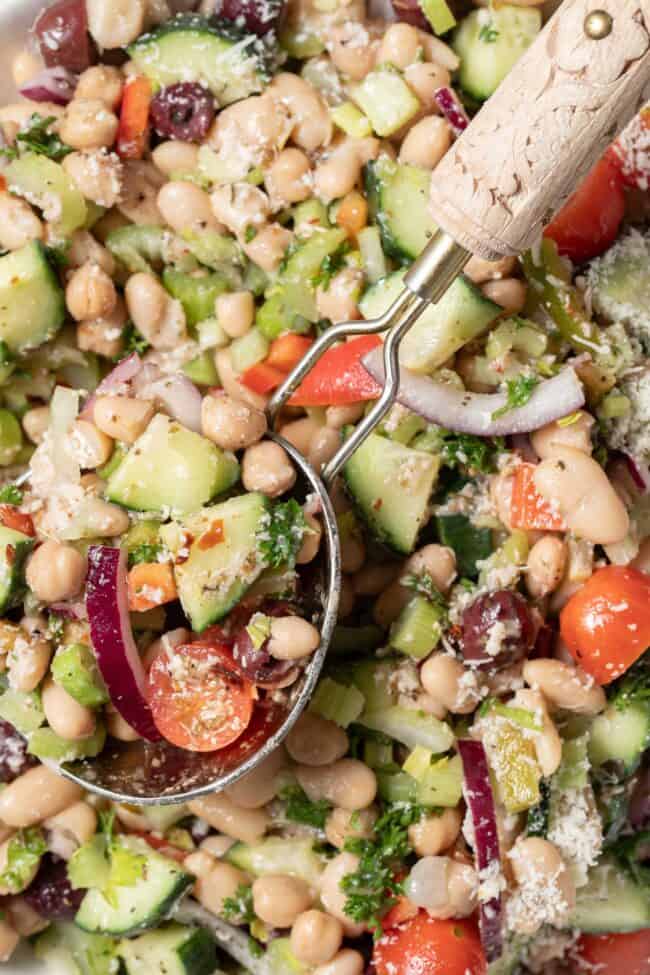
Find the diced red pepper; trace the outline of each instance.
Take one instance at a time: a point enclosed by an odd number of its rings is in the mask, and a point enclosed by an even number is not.
[[[382,388],[362,365],[362,359],[373,349],[382,344],[379,336],[371,335],[355,338],[327,351],[305,378],[290,400],[290,405],[310,406],[346,405],[379,398]]]
[[[260,362],[247,369],[239,378],[240,382],[250,390],[260,395],[266,395],[281,385],[286,377],[286,372],[273,367],[264,362]]]
[[[514,477],[510,510],[510,520],[513,528],[528,530],[562,531],[566,529],[565,521],[537,491],[534,482],[535,464],[523,463],[517,467]]]
[[[265,363],[272,367],[288,373],[295,367],[315,341],[310,337],[288,333],[279,337],[272,342]]]
[[[149,115],[152,96],[152,86],[148,78],[144,76],[137,76],[125,87],[122,102],[116,145],[117,154],[123,159],[130,160],[138,160],[143,158],[147,148],[149,129]]]
[[[31,515],[20,512],[16,506],[8,504],[0,504],[0,523],[5,527],[12,530],[20,532],[33,538],[36,533]]]

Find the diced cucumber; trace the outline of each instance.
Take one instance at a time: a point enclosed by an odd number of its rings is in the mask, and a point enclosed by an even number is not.
[[[123,963],[126,975],[212,975],[216,966],[216,944],[211,934],[204,928],[188,927],[175,923],[170,923],[133,939],[124,939],[118,944],[117,952]]]
[[[72,923],[54,923],[37,935],[34,944],[34,953],[52,975],[114,975],[116,966],[116,942],[110,937],[86,933]]]
[[[447,0],[420,0],[420,6],[434,33],[440,35],[445,33],[455,27],[457,22],[453,12],[447,2]]]
[[[441,621],[443,617],[443,611],[421,595],[416,595],[408,602],[391,628],[389,642],[392,648],[415,659],[422,659],[430,654],[439,643],[442,632]]]
[[[195,631],[200,632],[212,623],[224,617],[261,574],[265,566],[258,548],[258,535],[263,529],[268,519],[268,501],[262,494],[250,493],[198,511],[179,523],[172,523],[161,528],[161,537],[177,559],[174,569],[181,604]],[[183,560],[178,559],[179,550],[183,550]]]
[[[132,837],[120,839],[132,852],[147,857],[143,877],[132,886],[120,886],[115,888],[115,904],[109,903],[99,889],[91,889],[87,892],[75,917],[75,922],[81,929],[93,933],[117,935],[130,935],[153,926],[168,915],[176,903],[194,880],[174,861],[155,852],[142,840]]]
[[[392,135],[415,116],[421,107],[417,97],[404,80],[398,70],[389,65],[382,65],[365,76],[363,80],[350,88],[350,96],[362,110],[370,122],[375,133],[383,137]]]
[[[650,338],[650,236],[632,229],[602,256],[592,262],[588,275],[595,310],[611,322],[622,322],[636,336],[644,342],[644,350]]]
[[[328,677],[323,677],[319,682],[309,705],[309,710],[345,728],[358,719],[365,706],[365,698],[358,688],[339,683]]]
[[[40,692],[36,690],[31,692],[23,692],[9,688],[0,695],[0,718],[9,722],[22,734],[27,736],[36,731],[46,721],[42,706]]]
[[[454,282],[439,302],[428,306],[405,336],[400,347],[400,360],[404,366],[418,373],[429,373],[438,368],[465,344],[481,335],[502,312],[502,308],[490,300],[464,275],[460,275]],[[375,318],[384,313],[402,291],[404,271],[397,271],[377,283],[366,291],[359,305],[364,319]]]
[[[457,568],[459,576],[473,579],[477,577],[479,572],[477,563],[485,561],[493,552],[492,533],[490,529],[473,525],[469,518],[461,513],[437,515],[436,521],[439,537],[442,544],[451,548],[456,556]]]
[[[229,289],[228,281],[224,276],[216,272],[196,276],[181,272],[171,268],[166,268],[162,277],[163,284],[173,298],[180,300],[186,315],[187,323],[190,327],[194,327],[200,322],[215,316],[215,302],[217,297]]]
[[[92,735],[86,738],[75,740],[67,740],[60,737],[49,727],[40,727],[30,735],[28,749],[29,753],[42,760],[49,760],[59,763],[76,761],[85,758],[92,758],[99,754],[104,747],[106,739],[106,728],[99,720]]]
[[[269,351],[269,340],[262,334],[258,328],[254,327],[244,335],[233,340],[230,347],[231,362],[235,372],[241,374],[249,368],[265,359]]]
[[[219,377],[214,359],[214,355],[210,350],[206,350],[182,366],[182,372],[193,382],[198,385],[214,387],[219,385]]]
[[[620,761],[630,768],[634,768],[640,760],[650,740],[650,709],[639,704],[630,704],[623,709],[610,705],[605,711],[594,718],[591,724],[588,751],[590,760],[596,767],[608,761]]]
[[[0,258],[0,340],[4,341],[12,353],[22,353],[35,348],[52,339],[65,321],[65,303],[63,291],[54,272],[48,262],[44,248],[39,242],[33,242]]]
[[[221,107],[262,90],[266,79],[264,47],[258,38],[239,29],[232,23],[205,19],[195,14],[173,18],[147,34],[143,35],[128,48],[129,55],[139,71],[148,76],[156,86],[164,87],[179,82],[199,82],[212,91]]]
[[[256,844],[235,843],[229,850],[225,857],[230,863],[254,876],[281,873],[299,877],[311,886],[317,888],[326,863],[323,857],[314,852],[312,839],[285,838],[272,836],[265,839]]]
[[[160,270],[163,264],[163,252],[168,232],[158,226],[135,225],[123,226],[110,232],[106,238],[105,245],[119,263],[131,273],[142,272],[149,272]]]
[[[449,749],[454,741],[454,735],[448,724],[421,710],[409,709],[399,706],[391,706],[382,711],[364,712],[356,722],[360,725],[385,734],[412,749],[419,745],[435,753],[443,753]]]
[[[11,163],[3,173],[10,191],[24,197],[44,211],[47,221],[52,224],[57,237],[68,238],[77,229],[84,227],[87,217],[87,208],[83,194],[76,187],[62,166],[43,155],[32,153],[25,153]]]
[[[348,101],[335,106],[330,109],[330,115],[334,123],[347,134],[355,138],[362,138],[371,135],[372,131],[371,122],[352,102]]]
[[[268,945],[265,953],[264,964],[266,975],[306,975],[310,970],[306,964],[298,960],[291,949],[291,943],[289,937],[280,937],[272,940]]]
[[[375,713],[391,707],[397,702],[397,696],[392,679],[394,672],[394,663],[389,661],[383,661],[373,659],[359,662],[354,668],[351,675],[351,681],[363,694],[366,704],[366,710]]]
[[[343,229],[334,227],[321,233],[314,234],[300,243],[290,255],[280,277],[284,281],[291,281],[296,283],[309,284],[318,274],[325,260],[333,254],[346,241],[346,234]]]
[[[364,171],[365,184],[371,216],[380,228],[384,252],[402,263],[407,263],[418,257],[435,232],[436,226],[429,212],[428,202],[431,172],[412,165],[401,164],[384,155],[367,164]]]
[[[604,859],[590,871],[587,885],[577,889],[577,903],[570,920],[570,926],[589,933],[630,932],[650,927],[650,899],[647,889],[637,884],[631,875],[620,867],[615,861]]]
[[[22,600],[26,590],[24,571],[26,559],[32,550],[34,543],[34,538],[12,529],[0,525],[0,613],[16,605]]]
[[[378,539],[402,554],[409,554],[414,550],[418,535],[429,514],[429,504],[439,466],[437,458],[430,454],[407,447],[372,433],[369,438],[359,447],[345,466],[344,476],[347,487],[365,521]]]
[[[83,706],[91,708],[99,708],[108,701],[108,695],[100,674],[94,654],[88,645],[77,643],[61,647],[54,656],[51,665],[51,673],[54,681],[62,687],[66,692]]]
[[[229,489],[239,479],[239,465],[234,455],[223,451],[205,438],[158,413],[108,480],[107,495],[110,500],[135,510],[159,512],[169,510],[182,514],[196,510],[217,495]]]
[[[461,61],[458,77],[461,87],[476,99],[484,100],[490,97],[515,64],[536,38],[542,27],[542,14],[538,8],[503,5],[473,11],[463,19],[453,39],[453,46]]]

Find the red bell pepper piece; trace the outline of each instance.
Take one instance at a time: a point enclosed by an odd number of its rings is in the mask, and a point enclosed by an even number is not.
[[[535,464],[522,463],[515,470],[510,508],[510,520],[513,528],[528,530],[562,531],[566,529],[566,525],[561,515],[553,509],[546,499],[541,496],[535,487],[534,480]]]
[[[239,379],[242,384],[252,391],[260,395],[265,395],[277,388],[283,382],[286,377],[286,372],[269,365],[266,361],[255,364],[243,372]]]
[[[138,160],[143,158],[147,147],[149,131],[149,114],[152,97],[152,86],[148,78],[144,76],[137,76],[125,87],[123,96],[116,142],[116,149],[120,158],[128,160]]]
[[[303,357],[314,342],[310,337],[288,333],[279,337],[272,342],[265,363],[270,366],[278,369],[287,373],[291,371]]]
[[[362,359],[373,349],[381,344],[381,339],[377,336],[360,336],[327,351],[308,374],[290,400],[290,405],[307,406],[345,405],[378,398],[383,389],[373,378],[362,365]]]

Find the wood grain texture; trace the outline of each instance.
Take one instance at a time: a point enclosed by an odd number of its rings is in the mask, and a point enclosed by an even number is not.
[[[437,223],[467,249],[488,259],[522,252],[538,239],[544,226],[640,106],[650,98],[650,0],[567,0],[432,174],[431,209]],[[584,34],[584,18],[594,9],[608,10],[615,24],[609,38],[594,41]]]

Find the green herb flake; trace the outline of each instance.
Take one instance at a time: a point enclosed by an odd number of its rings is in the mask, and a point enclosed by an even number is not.
[[[521,374],[513,379],[507,380],[506,385],[506,390],[507,400],[505,405],[492,414],[492,420],[496,419],[504,415],[514,409],[519,408],[527,404],[539,382],[537,376],[530,374]]]
[[[244,234],[244,238],[246,243],[252,242],[256,237],[258,233],[258,229],[254,225],[250,224],[246,228]]]
[[[333,278],[345,265],[345,258],[350,249],[349,243],[347,241],[342,244],[331,254],[325,256],[322,261],[318,270],[312,279],[311,284],[315,288],[320,286],[324,291],[328,290]]]
[[[253,906],[252,886],[245,884],[240,884],[233,895],[224,899],[221,912],[223,919],[229,922],[239,924],[250,924],[254,922],[256,918]]]
[[[6,865],[0,876],[0,885],[13,893],[17,893],[24,889],[30,882],[47,847],[42,831],[36,827],[19,830],[10,840],[8,845]]]
[[[423,596],[446,615],[448,611],[448,606],[447,601],[444,596],[436,586],[430,573],[425,571],[417,574],[408,574],[400,578],[401,585],[414,591]]]
[[[268,568],[279,568],[283,566],[294,567],[296,558],[302,544],[307,525],[302,509],[294,498],[278,504],[264,517],[262,529],[257,536],[259,552]]]
[[[20,488],[12,484],[6,484],[0,488],[0,503],[8,504],[18,506],[22,503],[23,497],[23,493]]]
[[[289,785],[280,792],[279,798],[285,802],[285,815],[289,820],[319,829],[324,829],[326,820],[331,810],[330,804],[326,800],[311,801],[301,787],[297,785]]]
[[[139,564],[157,562],[160,556],[164,550],[162,545],[153,543],[142,543],[129,551],[128,558],[128,563],[129,567]]]
[[[440,450],[443,463],[452,470],[462,466],[466,467],[478,473],[488,474],[496,471],[496,460],[498,453],[505,449],[505,441],[501,438],[489,438],[481,437],[470,434],[458,434],[445,430],[441,430],[442,442]]]
[[[142,334],[137,330],[133,324],[129,322],[125,327],[122,334],[124,342],[124,347],[117,358],[117,361],[121,360],[127,356],[134,353],[142,355],[148,351],[151,346]]]
[[[15,159],[21,152],[31,152],[39,155],[43,155],[57,162],[60,161],[73,151],[71,147],[63,143],[57,134],[49,130],[58,121],[54,116],[43,117],[38,113],[33,113],[25,125],[16,135],[16,146],[0,150],[0,154],[9,159]]]
[[[479,32],[478,38],[485,43],[491,44],[496,42],[500,35],[499,30],[494,25],[492,21],[482,26]]]

